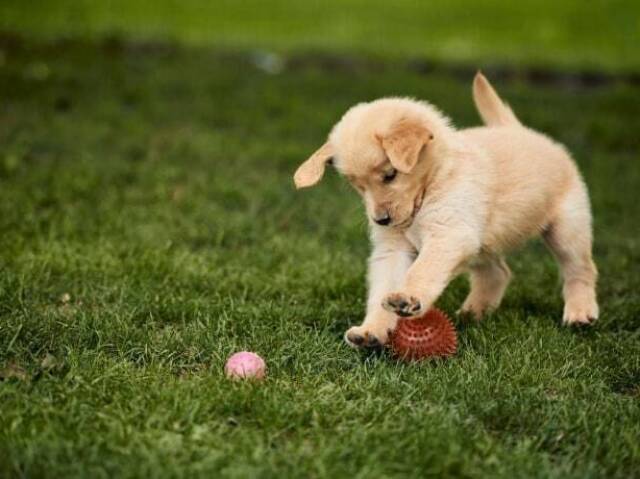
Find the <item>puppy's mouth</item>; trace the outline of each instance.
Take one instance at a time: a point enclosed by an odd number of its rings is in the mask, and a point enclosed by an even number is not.
[[[393,226],[397,228],[408,228],[413,222],[423,203],[424,197],[427,190],[423,188],[415,198],[414,197],[413,208],[410,215],[406,219],[401,222],[394,225]]]

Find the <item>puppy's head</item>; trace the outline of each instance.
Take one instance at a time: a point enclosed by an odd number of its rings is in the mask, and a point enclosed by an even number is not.
[[[406,99],[389,98],[357,105],[349,110],[334,127],[326,143],[298,168],[294,176],[295,185],[299,188],[312,186],[322,178],[326,164],[333,163],[337,170],[346,177],[363,198],[369,219],[380,225],[392,227],[405,227],[410,225],[422,202],[428,176],[434,165],[435,145],[438,141],[438,135],[449,129],[448,120],[429,105]]]

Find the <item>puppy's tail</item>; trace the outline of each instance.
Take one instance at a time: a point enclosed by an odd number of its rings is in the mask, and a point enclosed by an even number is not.
[[[482,73],[478,72],[474,78],[473,87],[473,94],[474,102],[479,113],[484,122],[488,126],[496,126],[517,125],[521,124],[509,106],[502,101],[494,89]]]

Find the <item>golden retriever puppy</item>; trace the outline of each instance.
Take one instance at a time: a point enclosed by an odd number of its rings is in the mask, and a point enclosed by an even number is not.
[[[567,150],[549,138],[522,125],[507,105],[502,101],[483,75],[479,73],[474,79],[473,92],[475,104],[486,126],[457,130],[444,115],[428,103],[400,98],[386,98],[353,106],[333,128],[326,143],[298,168],[294,176],[296,187],[302,188],[314,185],[322,178],[326,163],[330,162],[344,175],[364,199],[373,247],[369,262],[367,311],[363,323],[348,330],[344,337],[350,345],[372,347],[384,344],[395,327],[398,316],[419,316],[429,309],[455,275],[466,271],[470,277],[471,289],[460,311],[480,317],[500,304],[511,275],[503,254],[533,235],[542,234],[557,259],[563,274],[564,324],[589,324],[599,316],[595,288],[597,273],[592,257],[592,232],[590,206],[586,187]]]

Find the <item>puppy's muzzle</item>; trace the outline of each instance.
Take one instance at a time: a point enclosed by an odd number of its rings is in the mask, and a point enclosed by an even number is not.
[[[389,225],[391,222],[391,218],[388,213],[385,213],[384,215],[377,218],[374,218],[375,223],[379,225],[384,226]]]

